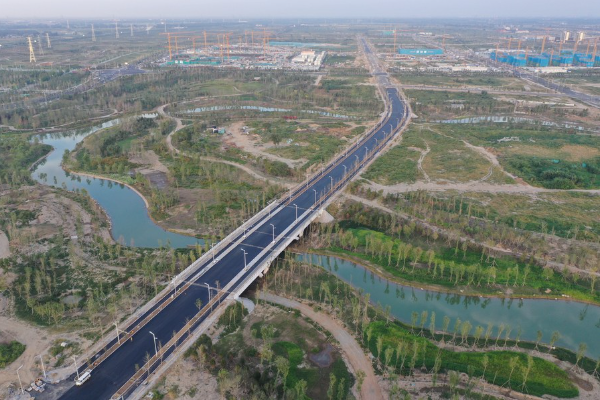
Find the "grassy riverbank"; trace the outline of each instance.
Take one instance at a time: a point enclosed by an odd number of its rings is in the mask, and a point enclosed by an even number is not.
[[[543,297],[560,298],[564,296],[581,301],[600,305],[600,293],[591,288],[591,282],[584,280],[572,280],[556,274],[550,269],[509,257],[494,257],[463,242],[451,247],[434,238],[425,238],[409,233],[401,233],[399,238],[347,221],[341,221],[339,230],[328,233],[323,247],[316,252],[324,250],[328,253],[355,260],[385,272],[388,277],[394,280],[411,285],[430,285],[447,291],[465,294],[490,296],[498,295],[516,297]]]
[[[391,387],[398,375],[408,376],[423,370],[434,375],[445,373],[450,377],[456,372],[465,372],[479,391],[486,391],[486,386],[480,387],[479,380],[483,379],[492,384],[511,388],[516,391],[537,395],[550,394],[557,397],[574,397],[578,395],[578,390],[565,372],[549,361],[526,354],[527,350],[537,348],[541,351],[550,351],[546,346],[514,340],[496,340],[496,334],[490,339],[492,332],[486,332],[485,340],[480,330],[473,337],[464,326],[470,326],[466,321],[457,328],[458,333],[453,333],[446,322],[437,321],[442,330],[436,330],[435,316],[421,315],[421,321],[415,320],[412,326],[393,320],[388,311],[379,306],[375,307],[370,304],[370,296],[358,291],[320,267],[301,263],[289,257],[285,260],[278,262],[270,271],[265,284],[268,290],[312,302],[315,309],[327,312],[342,320],[377,360],[376,366],[390,381]],[[594,371],[595,361],[565,350],[551,350],[551,354],[560,359],[576,363],[590,373]],[[453,393],[457,388],[449,388]]]

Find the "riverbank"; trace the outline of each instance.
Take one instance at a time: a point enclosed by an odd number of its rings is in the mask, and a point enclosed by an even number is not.
[[[463,289],[452,290],[445,286],[432,284],[422,283],[404,279],[391,274],[379,266],[364,259],[346,254],[324,249],[308,249],[303,253],[313,254],[319,256],[330,256],[351,262],[359,265],[387,280],[391,282],[418,289],[427,290],[448,294],[484,298],[511,299],[515,300],[532,299],[564,301],[569,301],[596,306],[600,306],[598,303],[591,301],[569,297],[558,297],[544,294],[534,295],[513,295],[510,289],[502,295],[477,291],[466,287]],[[295,254],[301,254],[299,251]]]
[[[130,184],[118,180],[114,178],[108,177],[102,175],[85,172],[81,172],[73,170],[68,168],[63,165],[63,168],[66,172],[81,176],[90,177],[96,179],[100,179],[110,181],[127,187],[137,194],[143,201],[145,205],[147,214],[151,221],[158,226],[167,231],[175,234],[197,238],[197,236],[185,231],[173,228],[164,227],[160,225],[160,222],[155,219],[152,215],[149,210],[150,204],[147,198],[140,191]],[[113,235],[111,229],[111,237]],[[114,236],[112,240],[116,240]]]

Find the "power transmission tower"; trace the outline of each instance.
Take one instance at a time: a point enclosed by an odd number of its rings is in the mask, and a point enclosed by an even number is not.
[[[96,38],[94,29],[94,25],[92,23],[91,27],[92,33],[92,42],[96,42]]]
[[[50,34],[46,33],[47,44],[47,48],[51,48],[51,42],[49,36],[49,35]]]
[[[116,39],[119,39],[119,33],[118,26],[118,22],[115,21],[115,29]]]
[[[28,44],[30,56],[30,63],[35,63],[36,61],[36,60],[32,43],[31,38],[32,37],[28,37]]]

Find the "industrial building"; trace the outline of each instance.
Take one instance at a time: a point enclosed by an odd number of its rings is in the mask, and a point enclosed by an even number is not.
[[[445,52],[441,49],[421,48],[402,48],[398,50],[399,55],[410,56],[430,56],[443,55],[444,53]]]

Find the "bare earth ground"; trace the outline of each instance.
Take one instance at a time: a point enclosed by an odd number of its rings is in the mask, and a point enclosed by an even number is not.
[[[180,358],[165,374],[164,386],[167,390],[176,386],[178,390],[178,395],[171,397],[167,394],[165,398],[209,400],[218,400],[222,398],[217,390],[217,379],[211,374],[198,367],[191,359]]]
[[[361,391],[361,398],[370,400],[383,399],[383,394],[373,370],[371,362],[364,353],[361,347],[352,336],[342,325],[327,314],[315,312],[310,306],[300,303],[296,301],[268,293],[261,293],[261,299],[299,310],[304,315],[323,327],[332,334],[339,343],[341,350],[347,359],[354,374],[361,370],[366,374]]]
[[[0,259],[9,257],[10,255],[9,241],[6,235],[3,231],[0,231]]]
[[[306,161],[305,159],[291,160],[269,153],[265,150],[276,146],[271,143],[261,143],[260,137],[252,133],[246,134],[242,133],[242,128],[244,125],[244,121],[234,123],[229,126],[227,131],[231,134],[225,141],[228,145],[238,147],[244,151],[259,157],[263,157],[275,161],[285,162],[291,168],[304,164]],[[286,145],[281,144],[276,147],[282,147]]]

